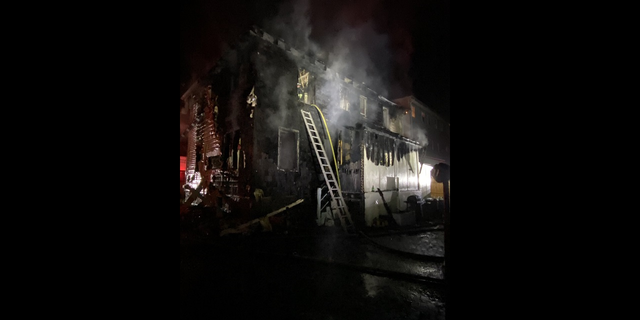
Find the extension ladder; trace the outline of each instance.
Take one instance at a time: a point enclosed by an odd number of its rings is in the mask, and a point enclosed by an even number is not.
[[[335,200],[337,212],[344,230],[348,233],[348,228],[354,228],[353,222],[351,217],[332,169],[322,143],[310,112],[301,109],[301,113],[311,142],[327,185],[328,192],[334,202]]]

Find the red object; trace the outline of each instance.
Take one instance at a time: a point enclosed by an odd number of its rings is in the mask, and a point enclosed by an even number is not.
[[[182,172],[186,171],[186,161],[187,161],[186,157],[181,156],[180,159],[180,171]]]

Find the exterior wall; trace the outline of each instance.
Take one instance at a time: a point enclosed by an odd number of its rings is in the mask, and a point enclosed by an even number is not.
[[[365,157],[364,162],[364,181],[366,188],[364,195],[364,219],[367,226],[371,226],[374,219],[379,216],[388,214],[384,205],[385,200],[393,214],[406,210],[406,199],[411,195],[421,195],[419,170],[417,145],[414,145],[407,153],[402,155],[398,161],[398,156],[395,157],[393,165],[386,166],[377,164],[372,161],[372,157]],[[381,190],[384,196],[384,202],[377,189]],[[369,151],[365,148],[365,155]],[[399,145],[407,143],[400,142]]]
[[[309,147],[309,141],[300,111],[302,106],[298,101],[296,87],[299,65],[280,48],[261,44],[256,48],[256,52],[251,57],[252,64],[256,72],[255,90],[257,97],[257,105],[254,112],[254,124],[253,151],[254,155],[252,178],[254,188],[260,190],[263,194],[263,200],[255,214],[260,215],[270,212],[299,199],[305,199],[305,203],[300,206],[315,207],[315,200],[316,190],[320,185],[315,155]],[[296,138],[296,150],[285,150],[279,135],[281,130],[294,133]],[[279,166],[279,156],[281,165],[284,157],[289,157],[295,152],[296,164],[294,169],[287,169]],[[315,122],[322,133],[321,123],[316,119]],[[310,217],[316,217],[314,212]],[[286,151],[288,154],[279,154]]]

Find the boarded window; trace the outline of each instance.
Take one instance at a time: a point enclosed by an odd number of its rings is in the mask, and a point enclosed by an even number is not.
[[[278,150],[278,169],[288,171],[298,171],[299,140],[299,133],[297,130],[282,128],[279,129]]]

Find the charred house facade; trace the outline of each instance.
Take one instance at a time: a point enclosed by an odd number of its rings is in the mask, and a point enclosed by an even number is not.
[[[437,186],[430,176],[431,167],[438,162],[449,163],[449,124],[412,96],[391,101],[379,95],[362,83],[326,68],[325,64],[309,57],[259,29],[254,28],[232,49],[228,50],[209,73],[190,87],[181,97],[193,122],[188,130],[188,150],[184,174],[187,185],[195,190],[202,179],[210,179],[211,183],[237,203],[236,210],[243,212],[245,220],[259,217],[301,199],[300,213],[317,225],[331,225],[336,217],[331,212],[323,176],[300,110],[310,112],[355,224],[371,227],[379,216],[406,211],[409,196],[437,197]]]

